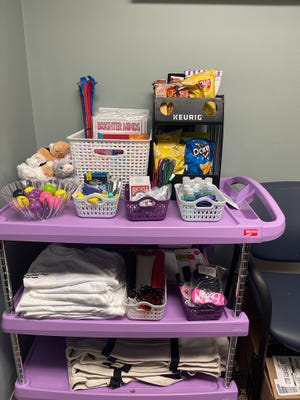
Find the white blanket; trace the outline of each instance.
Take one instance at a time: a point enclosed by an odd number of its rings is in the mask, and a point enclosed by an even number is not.
[[[92,282],[101,283],[113,287],[120,285],[120,281],[124,282],[124,276],[125,272],[124,259],[117,253],[111,252],[96,248],[86,248],[85,250],[69,247],[59,244],[50,244],[37,258],[31,265],[23,280],[24,287],[35,289],[55,289],[68,287]]]
[[[125,311],[124,304],[125,290],[125,263],[123,258],[117,253],[95,248],[87,248],[83,250],[59,244],[51,244],[43,251],[31,265],[23,280],[25,288],[19,303],[15,310],[25,318],[73,318],[80,319],[111,318],[124,315]]]

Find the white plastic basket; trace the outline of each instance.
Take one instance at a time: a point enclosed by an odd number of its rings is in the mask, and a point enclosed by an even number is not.
[[[116,197],[112,198],[107,198],[100,195],[102,194],[95,193],[82,197],[77,197],[78,193],[81,192],[83,184],[81,184],[77,189],[73,195],[73,199],[77,215],[80,217],[106,218],[112,218],[116,216],[118,208],[121,188],[119,192]],[[96,199],[94,203],[90,203],[91,199],[93,200]]]
[[[84,181],[84,174],[88,171],[97,171],[108,172],[112,179],[120,179],[124,185],[129,182],[129,176],[140,175],[147,175],[149,158],[151,135],[149,135],[149,139],[143,140],[122,140],[100,139],[85,139],[83,129],[67,137],[70,144],[70,150],[80,182]]]
[[[178,183],[174,185],[175,189],[177,203],[182,219],[188,221],[217,221],[221,218],[224,208],[226,201],[223,195],[215,185],[211,185],[214,187],[214,194],[218,200],[216,202],[208,197],[204,197],[200,199],[193,201],[186,201],[182,200],[183,190],[183,185]],[[210,204],[210,206],[202,206],[203,202],[206,202]]]
[[[167,301],[167,285],[165,285],[164,295],[164,299],[163,304],[159,305],[155,305],[150,303],[151,302],[143,301],[138,302],[134,299],[128,297],[124,303],[126,316],[130,319],[137,320],[158,320],[162,319]]]

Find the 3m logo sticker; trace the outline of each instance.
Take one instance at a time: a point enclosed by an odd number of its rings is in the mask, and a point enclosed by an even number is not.
[[[244,229],[244,236],[250,237],[254,237],[258,236],[258,230],[256,229]]]

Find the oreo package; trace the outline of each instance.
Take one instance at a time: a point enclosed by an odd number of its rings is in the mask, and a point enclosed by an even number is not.
[[[197,138],[195,139],[191,139],[186,142],[185,162],[187,171],[188,174],[205,175],[213,175],[214,145],[213,141],[205,139]]]

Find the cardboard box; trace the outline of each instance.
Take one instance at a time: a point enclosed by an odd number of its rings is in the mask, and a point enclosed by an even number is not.
[[[278,380],[278,378],[275,367],[273,358],[268,357],[266,360],[264,375],[262,386],[261,395],[261,400],[300,400],[300,389],[292,385],[290,381],[290,385],[280,384],[278,381],[276,386],[275,380]],[[285,361],[284,361],[282,369],[283,371],[287,368],[284,367],[289,367],[289,361],[287,356]],[[278,392],[278,388],[281,393],[281,396]],[[300,361],[300,357],[296,357],[299,359]],[[285,376],[289,375],[285,373]],[[298,392],[299,394],[294,394]]]
[[[268,374],[265,368],[264,372],[262,384],[261,389],[261,395],[260,400],[274,400],[275,398],[273,394],[273,391],[271,386],[270,381],[268,377]]]

